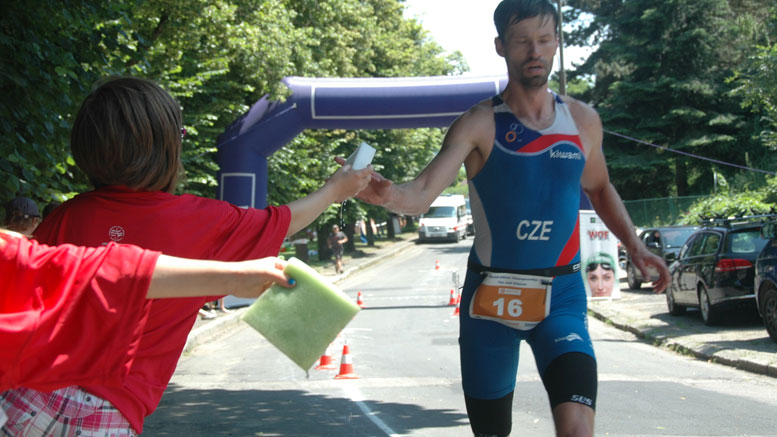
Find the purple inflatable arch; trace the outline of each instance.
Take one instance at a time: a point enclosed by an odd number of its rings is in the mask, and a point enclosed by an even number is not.
[[[262,208],[266,205],[267,181],[267,158],[305,129],[383,129],[433,127],[446,127],[459,115],[476,103],[501,92],[507,81],[506,76],[469,77],[465,76],[442,76],[436,77],[380,78],[317,78],[287,77],[283,82],[293,93],[284,103],[263,98],[253,105],[248,112],[229,127],[218,139],[219,197],[238,206]]]
[[[434,127],[446,127],[458,116],[473,105],[502,91],[507,81],[506,76],[439,76],[433,77],[379,78],[319,78],[287,77],[282,81],[293,92],[285,102],[271,101],[265,97],[256,102],[247,113],[226,129],[218,140],[219,198],[239,206],[261,208],[266,207],[267,179],[267,158],[305,129],[384,129]]]

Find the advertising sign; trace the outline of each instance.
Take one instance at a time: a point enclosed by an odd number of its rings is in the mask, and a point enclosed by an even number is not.
[[[619,279],[619,273],[617,238],[609,230],[593,210],[580,210],[580,219],[581,272],[583,280],[588,298],[593,300],[614,299],[621,298]]]

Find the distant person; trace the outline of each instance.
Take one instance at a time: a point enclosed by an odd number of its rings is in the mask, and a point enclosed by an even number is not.
[[[611,256],[605,253],[601,252],[589,258],[586,264],[585,272],[592,298],[593,297],[611,297],[613,293],[616,282],[615,277],[614,264]]]
[[[38,208],[36,204],[32,199],[25,197],[16,197],[6,205],[6,219],[5,228],[19,233],[29,238],[32,237],[33,233],[41,221],[41,216]]]
[[[206,296],[216,291],[244,297],[257,297],[273,283],[291,287],[295,281],[282,273],[287,263],[275,257],[232,263],[175,258],[131,245],[110,244],[94,248],[65,245],[51,247],[42,245],[19,234],[0,229],[0,319],[0,393],[21,386],[43,391],[96,381],[120,385],[127,372],[127,364],[132,361],[151,306],[147,299],[200,296]],[[36,412],[35,421],[37,430],[46,428],[42,421],[54,421]],[[12,431],[24,435],[33,435],[32,430],[18,426]],[[24,414],[20,410],[11,408],[9,414]],[[15,416],[10,421],[19,422]]]
[[[328,239],[328,246],[332,251],[334,259],[336,273],[339,274],[343,273],[343,263],[342,259],[344,252],[344,245],[348,240],[347,236],[341,231],[338,225],[332,225],[332,232]]]
[[[503,0],[493,13],[497,36],[493,41],[497,53],[505,59],[508,77],[504,92],[476,104],[455,120],[448,129],[439,152],[413,180],[396,185],[376,173],[369,187],[356,197],[396,213],[415,216],[425,212],[444,189],[454,181],[463,163],[467,174],[475,234],[462,295],[459,340],[463,391],[469,420],[475,436],[507,436],[511,433],[513,404],[520,344],[524,339],[530,345],[549,399],[557,435],[593,436],[597,385],[597,367],[592,343],[587,327],[587,298],[580,270],[579,206],[582,189],[605,224],[628,248],[635,266],[647,275],[646,266],[657,266],[660,276],[654,287],[660,293],[671,280],[663,260],[649,252],[633,232],[633,226],[620,197],[610,181],[602,147],[602,126],[597,112],[584,102],[552,92],[547,86],[558,44],[559,19],[555,7],[547,0]],[[523,293],[521,298],[499,292],[503,278]]]
[[[347,166],[338,170],[316,191],[287,205],[259,209],[238,207],[222,201],[185,194],[173,195],[182,169],[181,156],[184,131],[180,104],[153,81],[123,76],[103,81],[85,99],[75,118],[70,138],[72,156],[95,188],[63,203],[43,221],[34,235],[42,243],[52,245],[68,243],[96,248],[111,242],[131,244],[177,257],[231,261],[254,259],[277,255],[283,239],[306,227],[331,204],[344,201],[364,188],[372,176],[370,167],[356,172]],[[123,384],[106,384],[94,381],[46,393],[26,388],[13,389],[0,404],[2,408],[56,416],[51,432],[56,434],[81,433],[130,435],[142,432],[144,419],[155,410],[173,373],[190,331],[202,306],[223,296],[221,290],[214,290],[214,296],[168,300],[153,300],[147,322],[138,344],[138,350]],[[79,411],[79,420],[57,410],[58,401],[65,392],[73,398],[67,411]],[[1,430],[18,436],[21,424],[9,421]],[[101,404],[100,410],[93,409],[96,401]]]

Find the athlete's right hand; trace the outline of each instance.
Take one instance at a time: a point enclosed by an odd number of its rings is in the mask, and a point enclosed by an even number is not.
[[[389,201],[390,188],[393,183],[392,181],[384,177],[376,171],[372,170],[370,180],[366,187],[358,193],[355,197],[361,200],[374,205],[383,206]],[[340,165],[344,165],[346,161],[343,157],[335,157],[335,161]]]

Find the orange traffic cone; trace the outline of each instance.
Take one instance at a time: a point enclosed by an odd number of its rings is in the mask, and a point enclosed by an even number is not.
[[[451,288],[450,293],[450,297],[448,305],[451,306],[453,306],[457,304],[457,298],[455,292],[453,288]]]
[[[358,379],[358,376],[354,373],[352,361],[350,355],[349,348],[346,343],[343,348],[343,352],[341,362],[339,374],[334,377],[334,379]]]
[[[457,299],[456,304],[456,306],[453,315],[455,316],[459,316],[460,314],[460,306],[461,298],[460,293]]]
[[[439,270],[440,269],[440,265],[439,260],[436,260],[435,265],[435,270]]]
[[[317,370],[333,370],[337,368],[337,367],[333,362],[331,354],[331,343],[326,349],[324,355],[321,356],[320,360],[319,365],[314,368]]]
[[[362,293],[359,291],[357,295],[357,304],[360,308],[364,308],[365,306],[365,305],[362,298]]]

